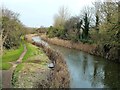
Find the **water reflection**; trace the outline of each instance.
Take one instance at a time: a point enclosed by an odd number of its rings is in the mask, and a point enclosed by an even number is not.
[[[76,50],[72,49],[70,49],[58,46],[49,44],[52,48],[60,52],[63,56],[66,61],[69,71],[70,75],[70,87],[73,88],[108,88],[106,87],[111,88],[120,88],[120,67],[119,69],[120,64],[112,63],[114,62],[109,62],[102,58],[93,56],[94,55],[90,55],[81,51]]]
[[[66,48],[54,45],[51,45],[52,47],[60,52],[61,52],[61,53],[65,59],[67,63],[68,68],[70,73],[71,79],[71,88],[120,88],[120,72],[119,74],[120,69],[119,66],[120,64],[112,63],[114,62],[109,62],[102,58],[93,56],[93,55],[88,54],[77,50],[71,49]]]

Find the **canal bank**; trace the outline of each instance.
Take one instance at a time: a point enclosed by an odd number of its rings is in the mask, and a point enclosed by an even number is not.
[[[37,41],[40,41],[32,38],[36,36],[37,35],[26,35],[25,38],[25,40],[33,44],[34,45],[35,45],[42,48],[43,50],[47,55],[51,61],[54,65],[54,67],[51,71],[50,73],[50,77],[49,80],[50,78],[49,82],[50,80],[49,84],[50,88],[68,88],[69,86],[70,81],[69,78],[69,74],[66,63],[62,56],[60,55],[62,54],[60,54],[48,46],[46,46],[46,44],[39,42]]]
[[[40,34],[40,37],[44,40],[52,44],[53,44],[69,48],[71,48],[83,51],[93,55],[99,56],[107,59],[108,60],[115,62],[120,63],[120,52],[119,54],[120,50],[120,45],[116,45],[102,44],[99,45],[95,44],[89,44],[87,43],[83,44],[82,42],[78,43],[75,43],[71,41],[67,40],[63,40],[56,37],[54,38],[49,38],[44,34]]]

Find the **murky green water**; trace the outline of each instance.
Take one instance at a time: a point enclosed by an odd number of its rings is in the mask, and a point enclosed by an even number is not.
[[[49,44],[51,47],[61,53],[65,60],[67,64],[70,75],[70,87],[73,88],[120,88],[120,64],[119,64],[112,62],[106,60],[102,58],[94,56],[84,52],[78,50],[70,49],[63,47],[58,46]],[[34,41],[38,40],[39,38],[37,37],[33,39],[35,40]]]

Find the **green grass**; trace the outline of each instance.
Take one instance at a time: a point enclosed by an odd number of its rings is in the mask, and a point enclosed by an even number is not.
[[[24,46],[22,45],[20,45],[18,49],[12,50],[6,50],[3,55],[2,60],[2,62],[9,62],[16,61],[22,53],[24,50]]]
[[[17,66],[15,70],[17,72],[18,72],[22,69],[23,65],[23,63],[22,63],[18,65]]]
[[[23,62],[24,62],[31,57],[38,55],[40,53],[38,47],[35,46],[29,43],[26,43],[27,51],[24,57],[23,58]]]
[[[18,80],[19,72],[23,67],[23,63],[22,63],[18,65],[17,66],[13,74],[12,81],[12,82],[13,87]]]
[[[2,67],[2,70],[8,70],[11,66],[12,68],[12,64],[8,63],[2,63],[0,66],[0,70]]]
[[[25,55],[22,60],[22,63],[17,66],[13,74],[12,83],[13,87],[15,87],[15,88],[20,86],[18,86],[19,84],[19,78],[20,80],[19,76],[22,72],[21,71],[25,69],[28,70],[26,69],[27,65],[31,64],[30,65],[30,66],[32,69],[33,70],[35,68],[46,67],[47,63],[49,60],[49,59],[42,49],[43,48],[36,47],[38,46],[33,45],[30,43],[25,42],[27,50],[27,51]],[[33,71],[29,72],[32,73],[32,72]]]
[[[42,49],[43,48],[40,48],[36,46],[29,43],[26,43],[27,51],[25,55],[26,56],[24,56],[22,61],[25,62],[29,62],[33,63],[36,62],[37,63],[38,62],[40,64],[48,62],[49,60],[48,56],[46,55]]]
[[[24,50],[24,46],[22,45],[20,45],[19,48],[15,49],[15,50],[13,49],[9,50],[5,50],[3,54],[2,61],[0,63],[0,69],[5,70],[9,69],[12,65],[8,62],[11,62],[16,61],[20,56]]]

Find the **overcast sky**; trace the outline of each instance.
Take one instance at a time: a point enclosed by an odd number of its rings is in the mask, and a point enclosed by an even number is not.
[[[61,6],[63,6],[67,7],[70,11],[72,15],[76,15],[80,14],[80,11],[84,5],[89,5],[95,0],[3,0],[2,3],[2,5],[11,10],[20,14],[20,17],[19,17],[22,23],[27,26],[32,27],[49,26],[53,24],[53,18],[54,16],[58,11]]]

